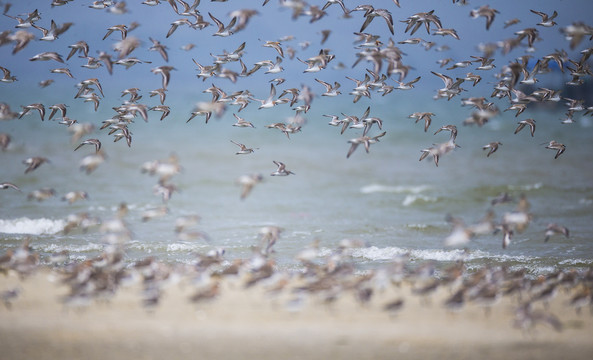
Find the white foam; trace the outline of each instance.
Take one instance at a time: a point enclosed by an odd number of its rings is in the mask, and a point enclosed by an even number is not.
[[[493,254],[479,250],[467,252],[463,249],[407,249],[396,247],[387,247],[381,248],[374,245],[369,247],[352,249],[350,253],[353,257],[371,261],[388,261],[405,254],[409,254],[411,258],[421,260],[428,260],[450,262],[461,260],[468,261],[482,259],[491,259],[503,262],[511,262],[530,263],[539,258],[521,255],[504,255]]]
[[[71,253],[80,253],[96,251],[100,251],[104,249],[104,245],[96,243],[88,243],[83,245],[72,245],[50,244],[44,245],[34,244],[33,248],[37,250],[49,253],[55,253],[66,250]]]
[[[408,193],[417,194],[431,189],[431,187],[427,185],[400,186],[391,186],[376,184],[371,184],[365,186],[360,189],[360,192],[364,194],[368,194],[380,192],[389,193]]]
[[[187,243],[173,243],[168,245],[167,246],[167,252],[180,252],[195,251],[200,250],[206,247],[205,245],[196,243],[189,244]]]
[[[522,185],[510,185],[508,186],[509,190],[515,190],[526,191],[537,190],[543,187],[543,183],[539,182],[538,183]]]
[[[55,220],[45,218],[35,219],[30,219],[25,217],[14,219],[0,219],[0,233],[17,234],[44,235],[42,234],[55,234],[63,230],[66,224],[66,223],[63,219]]]
[[[567,266],[566,265],[570,266],[586,264],[589,265],[593,265],[593,260],[589,259],[567,259],[559,262],[559,265]]]
[[[405,206],[409,206],[417,202],[426,202],[424,203],[432,202],[436,202],[438,199],[436,197],[420,195],[407,195],[403,201],[402,200],[402,205]]]

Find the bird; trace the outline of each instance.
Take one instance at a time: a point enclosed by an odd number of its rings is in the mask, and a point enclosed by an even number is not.
[[[230,142],[240,147],[240,150],[235,153],[235,154],[239,155],[240,154],[249,154],[254,152],[254,149],[252,148],[247,148],[246,145],[239,143],[236,142],[232,140],[230,140]]]
[[[285,164],[281,162],[274,160],[273,159],[273,163],[278,167],[277,170],[270,174],[272,176],[287,176],[295,173],[289,170],[286,170]]]
[[[166,98],[166,89],[162,88],[158,88],[160,89],[151,90],[150,93],[149,91],[150,97],[157,96],[158,94],[161,105],[164,105],[164,102]]]
[[[554,140],[551,140],[545,148],[548,149],[556,150],[557,151],[555,156],[554,159],[557,159],[561,154],[565,152],[566,148],[566,146]]]
[[[281,57],[284,57],[284,53],[280,42],[278,41],[267,41],[261,46],[265,47],[269,47],[275,49]]]
[[[79,200],[84,200],[88,199],[88,193],[85,191],[71,191],[69,192],[68,192],[62,196],[62,201],[68,201],[69,204],[73,204],[75,202]]]
[[[339,89],[340,85],[338,82],[334,82],[334,85],[332,85],[316,78],[315,80],[324,86],[325,86],[326,90],[322,95],[323,96],[333,97],[338,95],[342,93],[341,92],[337,90]]]
[[[411,118],[415,118],[416,119],[415,123],[416,123],[421,120],[424,120],[424,131],[426,132],[430,125],[432,120],[432,116],[435,116],[435,114],[430,112],[416,112],[411,114],[407,117]]]
[[[557,23],[553,21],[558,15],[557,11],[555,9],[552,15],[549,15],[545,13],[538,11],[530,9],[531,12],[538,15],[542,18],[541,22],[540,22],[536,24],[545,27],[551,27],[557,24]]]
[[[486,28],[488,31],[495,17],[495,15],[499,13],[499,11],[495,9],[489,7],[489,5],[484,5],[479,8],[474,10],[470,10],[470,16],[475,19],[481,16],[485,17],[486,19]]]
[[[394,36],[394,30],[393,19],[391,14],[388,10],[384,9],[376,9],[371,5],[359,5],[351,11],[365,11],[364,18],[365,16],[365,21],[361,27],[359,32],[362,33],[366,27],[370,24],[375,17],[382,17],[386,22],[390,32]]]
[[[168,58],[167,47],[164,45],[160,43],[160,41],[154,39],[150,37],[149,36],[149,40],[152,42],[152,46],[148,49],[151,51],[158,51],[165,61],[166,62],[168,62]]]
[[[240,185],[242,188],[241,192],[240,199],[243,200],[250,194],[252,190],[258,183],[262,182],[264,178],[261,174],[250,174],[248,175],[243,175],[236,179],[236,184]]]
[[[49,109],[51,109],[50,116],[49,114],[48,120],[51,120],[55,114],[59,111],[61,112],[61,116],[63,119],[66,115],[67,111],[67,105],[63,103],[59,103],[61,104],[56,104],[49,106]]]
[[[213,35],[213,36],[217,36],[226,37],[232,35],[233,33],[232,29],[238,19],[234,16],[227,26],[224,26],[224,25],[220,20],[215,17],[209,12],[208,14],[213,21],[214,21],[218,28],[218,29]]]
[[[536,123],[535,125],[536,120],[531,118],[527,118],[529,119],[522,120],[517,123],[519,124],[514,133],[515,134],[516,134],[520,131],[526,126],[529,126],[530,131],[532,138],[534,135],[535,130],[536,126]]]
[[[78,150],[80,148],[85,145],[94,145],[95,147],[96,153],[98,153],[101,148],[101,143],[98,139],[94,138],[90,138],[83,141],[74,149],[74,151]]]
[[[483,146],[483,150],[489,149],[489,153],[488,151],[487,156],[488,157],[492,154],[498,150],[499,145],[502,145],[502,143],[497,141],[498,142],[491,142]]]
[[[169,106],[165,105],[158,105],[149,109],[149,110],[154,111],[161,111],[162,113],[160,120],[161,121],[170,114],[170,110]]]
[[[193,27],[193,25],[187,18],[184,18],[173,21],[171,24],[171,26],[166,36],[166,38],[169,38],[176,30],[179,26],[186,25]]]
[[[53,60],[61,63],[65,63],[64,62],[61,55],[55,52],[44,52],[35,55],[28,60],[33,61],[46,61]]]
[[[107,32],[103,38],[102,40],[105,40],[109,35],[115,31],[120,31],[121,33],[121,38],[122,40],[126,39],[128,26],[121,24],[120,25],[116,25],[109,27]]]
[[[544,242],[548,242],[551,237],[557,234],[561,234],[565,236],[567,239],[569,236],[569,230],[567,227],[559,225],[555,223],[549,223],[546,228],[545,231],[545,235]]]
[[[25,173],[26,174],[37,169],[40,166],[45,163],[50,163],[50,162],[47,158],[37,156],[39,157],[31,157],[24,160],[23,159],[23,164],[26,164],[27,166]]]
[[[23,107],[23,111],[19,114],[19,119],[23,117],[25,115],[31,110],[37,110],[39,113],[42,121],[44,121],[45,113],[45,108],[43,104],[39,103],[35,103],[25,106],[21,106]]]
[[[384,136],[386,133],[385,131],[377,136],[371,137],[364,135],[360,137],[351,139],[347,142],[351,144],[351,146],[346,157],[349,158],[356,149],[357,149],[358,145],[363,144],[367,153],[369,153],[370,145],[379,142],[379,139]]]
[[[233,113],[233,115],[237,120],[233,125],[233,126],[238,127],[248,127],[255,128],[255,127],[252,123],[247,121],[243,118]]]
[[[16,81],[18,81],[17,80],[16,76],[11,75],[11,71],[8,69],[4,67],[0,66],[0,71],[1,69],[3,73],[3,77],[1,79],[0,77],[0,82],[9,83]]]
[[[167,91],[167,86],[170,80],[170,72],[175,69],[174,67],[170,66],[160,66],[155,68],[151,69],[151,72],[155,74],[161,74],[162,76],[162,88]]]
[[[16,185],[12,183],[8,182],[2,182],[4,183],[0,183],[0,189],[2,189],[2,190],[11,188],[17,191],[21,192],[20,188]]]

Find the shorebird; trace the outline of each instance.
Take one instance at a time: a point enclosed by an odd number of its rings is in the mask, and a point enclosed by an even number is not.
[[[10,135],[6,133],[0,133],[0,148],[2,151],[6,151],[11,142],[12,139]]]
[[[545,233],[545,237],[544,242],[548,242],[551,237],[557,234],[561,234],[565,236],[567,239],[569,236],[569,229],[566,227],[559,225],[555,223],[551,223],[547,225]]]
[[[85,171],[87,175],[91,173],[101,164],[105,161],[106,157],[103,151],[98,151],[100,152],[87,155],[80,161],[79,166],[81,171]]]
[[[375,17],[381,17],[385,20],[390,31],[393,36],[394,30],[393,19],[391,14],[388,10],[384,9],[376,9],[371,5],[359,5],[351,11],[365,11],[364,18],[365,16],[365,20],[359,31],[361,34],[367,26],[372,22]]]
[[[39,113],[42,121],[44,121],[45,112],[45,108],[43,104],[39,103],[35,103],[26,106],[22,106],[23,110],[20,114],[18,118],[20,119],[21,118],[25,115],[31,110],[37,110]]]
[[[67,109],[67,105],[61,103],[59,104],[55,104],[48,107],[52,110],[51,111],[48,120],[51,120],[55,114],[59,111],[61,112],[61,116],[63,119],[66,115]]]
[[[158,94],[160,101],[161,105],[163,105],[166,98],[166,89],[162,88],[160,88],[158,89],[149,91],[150,97],[157,96]]]
[[[254,152],[254,149],[252,148],[247,148],[246,145],[239,143],[236,142],[232,140],[230,140],[232,143],[240,147],[240,150],[235,153],[236,155],[243,154],[249,154]]]
[[[347,158],[349,158],[356,149],[357,149],[358,145],[363,144],[367,153],[369,153],[370,147],[370,145],[379,142],[379,139],[384,136],[387,132],[384,132],[376,136],[372,137],[371,137],[364,135],[360,137],[348,140],[348,143],[352,144],[347,154]]]
[[[504,27],[505,29],[510,26],[517,24],[521,21],[519,20],[521,19],[515,18],[507,20],[504,23]]]
[[[149,110],[154,111],[161,111],[162,113],[162,115],[160,119],[161,121],[170,114],[170,110],[169,106],[165,105],[158,105],[149,109]]]
[[[238,178],[237,177],[236,184],[243,186],[242,187],[240,199],[243,200],[249,195],[252,190],[254,186],[263,181],[264,177],[260,174],[252,174],[248,175],[243,175]]]
[[[79,41],[74,44],[67,46],[71,49],[66,59],[67,60],[69,60],[72,56],[78,52],[82,52],[84,58],[88,57],[89,48],[88,44],[84,41]]]
[[[99,91],[104,98],[104,96],[101,84],[97,78],[91,78],[82,81],[78,84],[80,87],[77,93],[74,98],[77,98],[82,96],[89,87],[90,85],[94,85]]]
[[[49,51],[51,52],[46,52],[40,53],[35,55],[28,60],[33,61],[46,61],[53,60],[61,63],[65,63],[64,62],[60,54],[53,52]]]
[[[536,124],[535,125],[536,120],[529,118],[518,122],[518,124],[519,124],[514,133],[515,134],[516,134],[520,131],[526,126],[529,126],[531,135],[533,138],[535,132]]]
[[[536,24],[545,27],[551,27],[557,24],[557,23],[553,21],[557,16],[558,15],[557,11],[554,11],[552,15],[549,15],[545,13],[531,9],[530,11],[535,14],[539,15],[542,19],[541,22],[540,22]]]
[[[96,153],[98,153],[101,148],[101,143],[98,139],[90,138],[92,139],[87,139],[80,143],[74,150],[75,151],[77,150],[84,145],[91,145],[95,146]]]
[[[175,69],[174,67],[170,66],[161,66],[151,69],[151,72],[155,74],[161,74],[162,76],[162,88],[166,90],[168,84],[170,80],[170,72]]]
[[[171,26],[166,36],[166,38],[169,38],[176,30],[179,26],[186,25],[193,27],[193,25],[187,18],[184,18],[173,21],[171,24]]]
[[[566,146],[554,140],[551,140],[545,148],[548,149],[557,150],[556,154],[554,158],[555,159],[556,159],[566,150]]]
[[[20,188],[14,184],[9,182],[2,182],[4,183],[0,183],[0,189],[2,190],[11,188],[20,192],[21,192]]]
[[[320,9],[323,11],[324,11],[330,6],[334,4],[339,4],[342,9],[345,16],[350,14],[350,12],[345,6],[343,2],[343,0],[327,0],[326,4]]]
[[[487,156],[488,157],[492,154],[498,150],[499,145],[503,145],[502,144],[501,142],[491,142],[488,144],[483,146],[482,149],[484,150],[489,149]]]
[[[4,71],[3,72],[3,76],[0,80],[0,82],[10,83],[18,80],[17,79],[15,76],[11,75],[11,71],[4,67],[0,66],[0,70]]]
[[[434,134],[435,135],[440,132],[443,131],[450,131],[451,135],[450,134],[450,139],[453,141],[455,141],[458,133],[457,128],[455,125],[445,125],[438,129]]]
[[[424,131],[427,132],[427,130],[431,123],[432,119],[431,117],[436,115],[434,113],[428,112],[415,112],[408,116],[410,118],[414,118],[416,119],[415,123],[419,123],[417,122],[424,119]]]
[[[88,193],[84,191],[71,191],[69,192],[68,192],[62,197],[62,201],[68,201],[69,204],[73,204],[75,202],[79,200],[84,200],[88,199]]]
[[[122,40],[126,39],[128,26],[121,24],[120,25],[116,25],[109,27],[107,32],[103,38],[102,40],[105,40],[109,35],[115,31],[120,31]]]
[[[484,5],[477,9],[475,9],[470,11],[470,16],[475,19],[481,16],[485,17],[486,19],[486,30],[490,30],[489,29],[495,17],[495,15],[499,13],[499,11],[495,9],[489,7],[489,5]]]
[[[65,74],[66,75],[70,78],[73,78],[73,76],[68,68],[58,68],[50,70],[51,73],[61,74]]]
[[[269,108],[276,106],[278,104],[288,103],[289,101],[288,99],[284,98],[280,98],[275,100],[274,98],[276,94],[276,87],[275,89],[273,82],[270,86],[270,93],[268,98],[264,100],[257,99],[250,97],[253,100],[259,101],[261,104],[258,109],[262,109]]]
[[[233,115],[237,120],[237,122],[233,124],[233,126],[238,127],[248,127],[255,128],[255,127],[252,123],[247,121],[243,118],[240,117],[233,113]]]
[[[342,93],[341,92],[337,90],[340,88],[340,84],[338,82],[334,82],[333,86],[330,84],[316,78],[315,80],[324,86],[325,86],[326,90],[322,95],[323,96],[333,97],[338,95]]]
[[[51,23],[51,27],[49,30],[39,26],[32,24],[32,26],[36,29],[41,31],[43,35],[40,39],[41,40],[48,41],[52,41],[58,38],[58,34],[59,35],[68,29],[72,24],[73,23],[67,23],[58,28],[54,20],[52,18]],[[65,30],[61,29],[65,26]]]
[[[225,37],[229,36],[233,34],[233,30],[232,29],[235,24],[238,18],[234,17],[232,19],[226,27],[220,20],[215,17],[209,12],[208,14],[213,21],[214,21],[218,28],[218,30],[212,35],[214,36],[218,36]]]
[[[35,200],[40,202],[48,199],[51,197],[55,196],[56,192],[53,188],[44,188],[36,190],[35,190],[31,192],[27,195],[27,200],[32,201],[30,200]]]
[[[276,171],[270,174],[272,176],[287,176],[291,174],[295,174],[292,171],[288,170],[286,170],[285,164],[281,162],[273,160],[273,163],[278,167]]]
[[[158,196],[160,195],[162,197],[162,201],[164,202],[168,202],[171,198],[173,194],[175,191],[179,191],[178,187],[174,184],[171,183],[167,184],[160,182],[154,186],[153,189],[153,193]]]

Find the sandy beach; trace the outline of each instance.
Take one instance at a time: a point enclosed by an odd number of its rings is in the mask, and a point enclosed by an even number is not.
[[[568,303],[575,292],[561,291],[547,303],[533,304],[535,311],[554,315],[562,324],[562,329],[555,329],[543,320],[526,330],[515,327],[517,300],[506,296],[487,308],[471,302],[455,311],[446,308],[443,302],[453,294],[445,285],[426,297],[412,293],[413,285],[405,284],[374,290],[372,298],[364,304],[351,293],[345,292],[329,304],[315,296],[299,296],[294,290],[301,280],[288,278],[280,292],[271,295],[271,286],[277,287],[278,282],[257,284],[246,289],[240,277],[218,279],[214,298],[194,303],[189,300],[196,292],[196,285],[183,278],[170,282],[164,289],[158,305],[146,307],[142,303],[142,288],[138,282],[131,281],[119,289],[113,297],[66,304],[62,301],[70,290],[60,282],[61,275],[46,269],[22,279],[12,270],[0,276],[0,289],[3,293],[4,306],[0,306],[0,346],[3,359],[196,359],[229,359],[246,358],[269,359],[509,359],[585,359],[593,352],[593,318],[589,308],[582,309],[579,314]],[[395,300],[403,300],[401,306],[392,312],[385,310],[385,305]],[[17,297],[5,296],[15,288]]]

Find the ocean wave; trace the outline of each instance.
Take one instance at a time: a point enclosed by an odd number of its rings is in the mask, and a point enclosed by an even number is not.
[[[543,183],[539,182],[538,183],[521,185],[508,185],[508,189],[511,190],[526,191],[537,190],[543,187]]]
[[[69,244],[67,245],[51,243],[52,244],[43,244],[35,243],[31,245],[34,250],[47,253],[55,253],[63,251],[67,251],[70,253],[83,253],[101,251],[106,247],[103,244],[95,243],[90,243],[79,245]]]
[[[43,235],[50,234],[55,234],[63,230],[66,224],[66,223],[63,219],[55,220],[45,218],[31,219],[25,217],[14,219],[0,219],[0,233],[15,234]]]
[[[403,207],[404,206],[408,206],[413,205],[413,204],[422,202],[423,203],[433,203],[438,201],[438,197],[419,195],[407,195],[402,202]]]
[[[431,186],[425,185],[412,185],[392,186],[376,184],[372,184],[364,186],[359,191],[364,194],[379,193],[405,193],[418,194],[426,191],[431,189]]]
[[[536,257],[520,255],[493,254],[486,251],[479,250],[471,251],[467,251],[463,249],[408,249],[397,247],[383,247],[372,246],[362,248],[352,249],[351,256],[370,261],[384,261],[391,260],[399,256],[407,254],[411,259],[420,260],[426,260],[448,262],[463,260],[467,262],[484,259],[490,259],[499,262],[529,263],[539,259]]]

